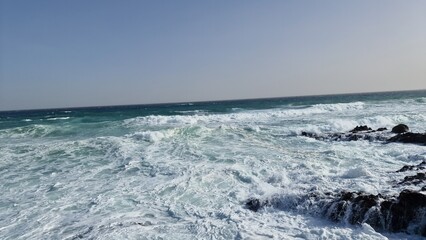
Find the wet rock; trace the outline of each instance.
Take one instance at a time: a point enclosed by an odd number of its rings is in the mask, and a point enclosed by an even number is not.
[[[416,175],[410,176],[406,176],[403,181],[402,181],[398,184],[408,184],[417,185],[426,181],[426,173],[417,173]]]
[[[377,141],[385,141],[388,139],[382,134],[376,133],[376,131],[371,129],[367,126],[358,126],[354,128],[354,129],[347,133],[340,133],[324,134],[318,135],[320,134],[311,133],[303,131],[301,134],[303,136],[325,141],[356,141],[360,140]]]
[[[302,130],[301,135],[304,136],[313,138],[317,138],[318,136],[318,135],[314,133],[311,133],[303,131]]]
[[[329,193],[325,194],[315,193],[310,193],[303,197],[297,197],[297,204],[289,204],[285,202],[295,201],[295,199],[290,200],[285,198],[277,199],[272,199],[265,201],[254,198],[249,199],[245,204],[247,208],[255,212],[263,207],[268,206],[287,211],[301,211],[301,209],[307,211],[311,214],[318,214],[336,222],[345,222],[351,224],[358,224],[367,223],[375,229],[379,231],[402,232],[426,236],[426,195],[420,192],[409,190],[402,190],[398,196],[384,196],[380,194],[375,195],[358,192],[342,192],[338,194]],[[284,209],[283,204],[286,206]]]
[[[367,213],[367,212],[371,211],[371,208],[379,205],[379,197],[382,195],[376,195],[359,193],[349,192],[345,192],[337,196],[337,198],[324,206],[324,215],[328,218],[333,221],[341,221],[345,220],[352,224],[359,224],[363,222]]]
[[[396,125],[396,126],[392,128],[392,133],[404,133],[409,131],[409,129],[407,125],[403,124],[400,124]]]
[[[357,126],[349,132],[355,133],[363,131],[368,131],[372,130],[371,128],[366,125],[362,125],[364,126]]]
[[[255,198],[251,198],[247,200],[245,204],[246,208],[247,208],[252,211],[257,212],[260,208],[264,206],[265,204],[260,201],[260,200]]]
[[[361,140],[376,141],[391,142],[410,143],[415,144],[426,145],[426,133],[418,133],[406,132],[404,131],[408,131],[408,127],[402,124],[395,126],[392,130],[392,132],[404,132],[406,133],[400,133],[396,135],[389,138],[389,133],[380,133],[388,129],[386,128],[378,128],[377,130],[373,130],[369,127],[365,125],[363,126],[357,126],[348,133],[317,134],[303,131],[301,134],[303,136],[313,138],[318,140],[331,141],[356,141]]]
[[[408,133],[399,134],[395,136],[388,139],[388,142],[392,142],[409,143],[417,144],[426,145],[426,133],[416,133],[406,132]]]
[[[417,170],[424,170],[426,167],[426,161],[421,162],[420,164],[416,165],[405,165],[400,169],[395,172],[403,172]]]
[[[415,191],[407,190],[403,190],[397,198],[385,197],[379,194],[375,195],[359,193],[343,193],[334,200],[324,206],[324,215],[331,220],[336,221],[346,221],[351,224],[359,224],[365,222],[369,223],[372,227],[378,230],[387,230],[393,232],[411,231],[416,234],[426,236],[426,206],[426,195]]]
[[[413,228],[413,232],[422,236],[426,236],[426,230],[425,232],[426,224],[426,208],[426,195],[421,193],[409,190],[403,190],[400,194],[396,200],[392,201],[393,200],[386,201],[381,204],[381,213],[385,216],[384,221],[386,227],[389,231],[394,232],[407,231],[410,224],[414,224]]]

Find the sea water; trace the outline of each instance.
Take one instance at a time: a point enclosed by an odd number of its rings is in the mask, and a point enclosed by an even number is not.
[[[358,125],[367,125],[372,128],[385,127],[389,129],[400,122],[408,125],[413,132],[426,132],[426,91],[397,92],[320,96],[196,103],[107,107],[0,112],[0,239],[278,239],[409,239],[421,237],[402,233],[378,232],[367,224],[352,225],[344,222],[332,222],[306,205],[299,205],[298,199],[309,191],[324,192],[359,191],[372,194],[397,195],[403,188],[394,185],[403,175],[394,172],[406,164],[417,164],[426,159],[426,146],[372,141],[323,141],[301,136],[302,130],[319,134],[349,131]],[[267,207],[257,212],[247,209],[244,203],[251,197],[266,199],[278,196],[293,207]]]

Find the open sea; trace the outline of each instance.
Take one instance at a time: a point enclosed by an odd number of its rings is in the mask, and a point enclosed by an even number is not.
[[[373,194],[398,195],[404,186],[395,185],[404,175],[394,172],[407,164],[414,165],[426,160],[426,146],[363,140],[357,141],[322,141],[300,135],[304,131],[321,134],[351,131],[356,125],[367,125],[373,129],[384,127],[390,129],[397,124],[404,123],[414,132],[426,132],[426,90],[416,91],[298,97],[194,103],[122,106],[0,112],[0,239],[423,239],[409,232],[393,233],[383,230],[376,230],[366,223],[354,225],[344,221],[336,222],[329,220],[316,210],[314,204],[307,204],[300,199],[310,192],[360,191]],[[249,198],[270,199],[279,197],[289,206],[265,207],[256,212],[246,208],[245,203]]]

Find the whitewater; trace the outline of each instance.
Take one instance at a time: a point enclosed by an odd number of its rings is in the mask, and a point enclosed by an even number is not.
[[[300,201],[301,197],[312,191],[321,192],[359,191],[371,194],[397,195],[407,187],[395,185],[405,174],[395,172],[406,164],[414,165],[426,160],[426,146],[363,140],[357,141],[323,141],[301,135],[305,131],[318,134],[346,132],[359,125],[367,125],[374,129],[385,127],[389,129],[400,123],[408,125],[413,132],[426,132],[426,91],[340,95],[198,103],[107,107],[0,112],[0,239],[423,239],[418,235],[402,232],[396,233],[376,230],[366,223],[354,225],[344,221],[335,223],[321,215],[310,205]],[[246,208],[245,203],[250,198],[269,199],[280,198],[285,204],[279,207],[266,207],[256,212]]]

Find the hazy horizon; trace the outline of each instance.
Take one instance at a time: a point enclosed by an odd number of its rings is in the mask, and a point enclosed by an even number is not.
[[[410,89],[406,90],[386,91],[364,92],[352,92],[327,94],[301,95],[297,95],[279,96],[250,98],[228,99],[218,99],[195,101],[173,102],[168,102],[134,103],[125,104],[103,105],[87,105],[81,106],[59,107],[40,108],[22,109],[0,110],[0,112],[31,111],[56,110],[78,109],[91,108],[102,108],[128,106],[145,106],[168,105],[191,104],[203,103],[224,102],[244,101],[268,99],[273,99],[300,98],[317,97],[334,96],[338,96],[364,94],[376,94],[387,93],[421,92],[426,91],[426,89]]]
[[[179,2],[129,1],[124,4],[113,1],[79,1],[67,2],[45,1],[0,1],[0,111],[32,109],[67,108],[76,107],[210,101],[297,96],[373,92],[419,90],[426,90],[426,13],[426,1],[361,1],[351,2],[329,1],[316,2],[302,1],[236,1],[232,2],[222,1],[208,2],[186,1]]]

